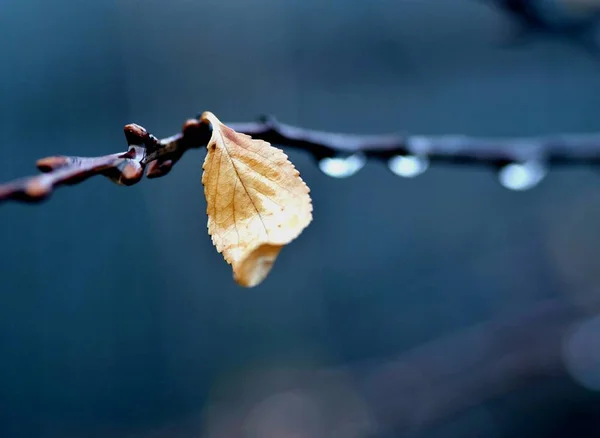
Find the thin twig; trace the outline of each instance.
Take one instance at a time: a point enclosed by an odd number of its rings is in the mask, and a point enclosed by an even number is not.
[[[424,136],[390,134],[386,135],[357,135],[310,130],[280,123],[274,119],[267,117],[256,123],[233,123],[227,125],[235,130],[280,146],[304,150],[312,154],[315,159],[320,160],[338,155],[362,154],[366,157],[384,160],[401,155],[413,155],[427,158],[432,164],[476,164],[497,168],[513,162],[526,162],[532,160],[545,164],[582,164],[595,165],[600,164],[600,133],[564,135],[545,137],[494,139],[470,137],[461,135]],[[99,157],[81,157],[53,156],[38,160],[37,165],[43,174],[13,181],[0,186],[0,201],[11,200],[37,202],[46,199],[56,186],[76,184],[94,175],[103,175],[121,185],[131,185],[141,181],[145,169],[147,178],[157,178],[166,175],[188,149],[203,147],[209,142],[210,128],[195,118],[185,122],[181,133],[159,140],[137,124],[125,125],[125,134],[129,147],[127,151]]]

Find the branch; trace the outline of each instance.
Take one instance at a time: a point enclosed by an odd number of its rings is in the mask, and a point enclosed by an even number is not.
[[[117,184],[129,186],[141,181],[145,168],[147,178],[154,178],[166,175],[187,149],[193,147],[198,147],[208,142],[208,128],[200,124],[198,120],[189,120],[184,126],[181,134],[159,140],[139,125],[131,124],[124,126],[125,136],[129,147],[127,151],[99,157],[52,156],[38,160],[36,164],[42,174],[16,180],[0,185],[0,202],[10,199],[29,202],[38,202],[47,198],[56,186],[77,184],[95,175],[104,175]]]
[[[360,169],[367,157],[387,161],[393,171],[403,176],[415,176],[392,167],[392,158],[410,156],[422,160],[421,166],[423,171],[429,163],[482,165],[497,168],[516,162],[535,162],[541,165],[558,164],[585,164],[596,165],[600,163],[600,133],[588,134],[558,135],[550,137],[499,139],[477,138],[459,135],[428,136],[390,135],[357,135],[309,130],[280,123],[272,118],[265,118],[255,123],[237,123],[227,124],[234,130],[277,145],[304,150],[310,153],[319,161],[335,158],[339,156],[360,158],[355,170]],[[128,145],[127,151],[99,157],[82,157],[54,156],[40,159],[36,164],[42,174],[9,182],[0,186],[0,202],[8,199],[30,202],[36,202],[46,199],[55,187],[79,183],[95,175],[103,175],[120,185],[132,185],[142,180],[145,169],[147,178],[157,178],[166,175],[187,150],[205,146],[210,138],[210,128],[195,118],[185,122],[181,133],[160,140],[150,134],[142,127],[134,124],[126,125],[124,129]],[[353,172],[332,176],[349,176]]]

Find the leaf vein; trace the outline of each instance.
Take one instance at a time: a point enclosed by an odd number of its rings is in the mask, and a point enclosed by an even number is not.
[[[269,234],[266,225],[253,199],[245,185],[235,164],[233,158],[229,152],[228,148],[222,133],[221,130],[217,130],[218,135],[220,136],[223,147],[230,161],[238,179],[240,180],[241,185],[244,189],[250,201],[260,220],[266,235],[268,238]]]

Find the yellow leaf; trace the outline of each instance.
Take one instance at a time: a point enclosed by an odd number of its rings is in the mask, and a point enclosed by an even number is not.
[[[312,220],[312,205],[308,187],[284,152],[266,142],[235,131],[225,125],[212,113],[204,112],[201,118],[202,122],[211,124],[212,135],[207,147],[208,151],[204,162],[202,179],[207,203],[208,231],[216,248],[232,266],[235,281],[242,286],[251,287],[258,285],[265,279],[283,246],[295,239]]]

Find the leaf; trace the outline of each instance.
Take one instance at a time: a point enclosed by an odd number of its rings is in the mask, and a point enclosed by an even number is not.
[[[308,187],[301,178],[297,170],[284,152],[266,142],[235,131],[225,125],[213,113],[205,112],[201,116],[202,123],[210,123],[213,135],[207,145],[208,151],[204,162],[202,179],[207,203],[208,231],[216,248],[232,266],[235,282],[246,287],[253,287],[262,282],[270,271],[281,249],[297,237],[312,220],[312,205]]]

